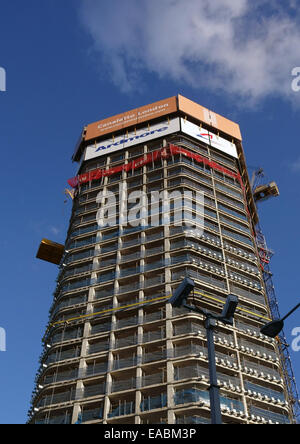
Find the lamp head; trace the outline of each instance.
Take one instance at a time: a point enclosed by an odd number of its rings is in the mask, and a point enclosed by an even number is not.
[[[221,314],[221,319],[224,323],[232,325],[233,323],[233,317],[238,304],[238,297],[234,295],[228,295],[226,301],[225,306],[224,304],[223,310]]]
[[[177,288],[169,300],[169,304],[170,302],[173,307],[181,307],[185,302],[189,294],[194,288],[195,285],[193,280],[188,277],[187,276]]]
[[[280,319],[278,320],[274,320],[266,324],[260,329],[261,333],[269,337],[274,338],[278,335],[283,328],[284,324],[284,322]]]

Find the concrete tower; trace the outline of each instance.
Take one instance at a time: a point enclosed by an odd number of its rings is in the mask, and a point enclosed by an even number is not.
[[[289,423],[293,421],[292,407],[284,380],[282,363],[276,341],[260,334],[260,327],[271,318],[255,236],[258,216],[249,181],[238,125],[179,95],[85,126],[72,159],[80,164],[77,176],[69,181],[74,190],[73,209],[50,314],[51,318],[44,339],[44,351],[37,377],[29,423],[178,424],[209,423],[208,368],[205,332],[201,315],[181,309],[174,309],[168,302],[169,297],[185,276],[190,276],[197,285],[192,297],[194,304],[220,314],[228,293],[238,295],[239,303],[233,327],[219,324],[215,336],[217,369],[221,393],[221,405],[224,423]]]

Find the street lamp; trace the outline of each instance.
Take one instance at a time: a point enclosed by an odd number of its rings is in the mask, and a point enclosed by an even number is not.
[[[280,333],[284,326],[284,320],[291,315],[294,311],[300,307],[300,303],[299,303],[285,316],[281,319],[277,320],[274,320],[268,323],[261,327],[260,332],[261,330],[261,333],[269,337],[274,338]]]
[[[238,302],[238,298],[233,295],[228,295],[221,315],[216,315],[204,309],[193,306],[187,305],[187,299],[190,293],[194,288],[195,285],[193,280],[187,277],[186,277],[173,294],[169,301],[173,307],[184,307],[190,310],[205,316],[205,320],[204,325],[206,330],[209,368],[210,385],[209,389],[211,413],[211,424],[222,424],[222,419],[220,403],[220,388],[217,381],[216,362],[214,340],[214,327],[216,327],[217,321],[220,321],[227,325],[233,325],[233,318]]]

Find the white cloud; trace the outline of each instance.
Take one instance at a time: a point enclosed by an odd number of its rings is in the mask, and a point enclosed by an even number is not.
[[[52,234],[57,235],[60,233],[60,229],[54,226],[50,226],[50,230]]]
[[[291,85],[292,81],[291,72],[294,66],[300,66],[300,20],[296,13],[293,0],[286,2],[283,9],[281,1],[251,0],[175,0],[113,0],[106,2],[95,0],[82,0],[80,15],[83,25],[93,39],[94,49],[100,54],[99,62],[104,70],[108,70],[114,83],[124,92],[134,91],[142,85],[143,73],[153,73],[162,78],[169,78],[180,83],[188,83],[194,87],[206,87],[212,90],[221,90],[227,94],[254,102],[267,96],[272,95],[298,100],[300,95],[292,91]]]
[[[293,172],[300,172],[300,157],[297,159],[292,163],[290,163],[290,167]]]

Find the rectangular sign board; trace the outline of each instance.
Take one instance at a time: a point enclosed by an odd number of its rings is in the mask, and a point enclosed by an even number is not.
[[[174,118],[176,119],[167,120],[154,125],[148,125],[135,131],[125,133],[117,137],[107,139],[98,143],[89,145],[86,149],[84,157],[84,161],[104,155],[105,155],[142,143],[174,133],[180,131],[180,125],[179,118]]]
[[[186,120],[181,118],[181,131],[188,135],[213,147],[220,151],[221,151],[235,158],[238,158],[237,150],[235,144],[230,142],[225,139],[221,137]]]
[[[232,137],[241,141],[242,139],[240,129],[238,124],[208,109],[178,94],[178,109],[186,115],[190,116],[213,127],[218,131],[218,130]]]
[[[111,133],[148,121],[152,120],[156,118],[170,114],[177,111],[177,98],[175,96],[170,98],[159,101],[152,104],[146,105],[127,112],[110,117],[88,125],[86,129],[85,140],[86,141]]]

